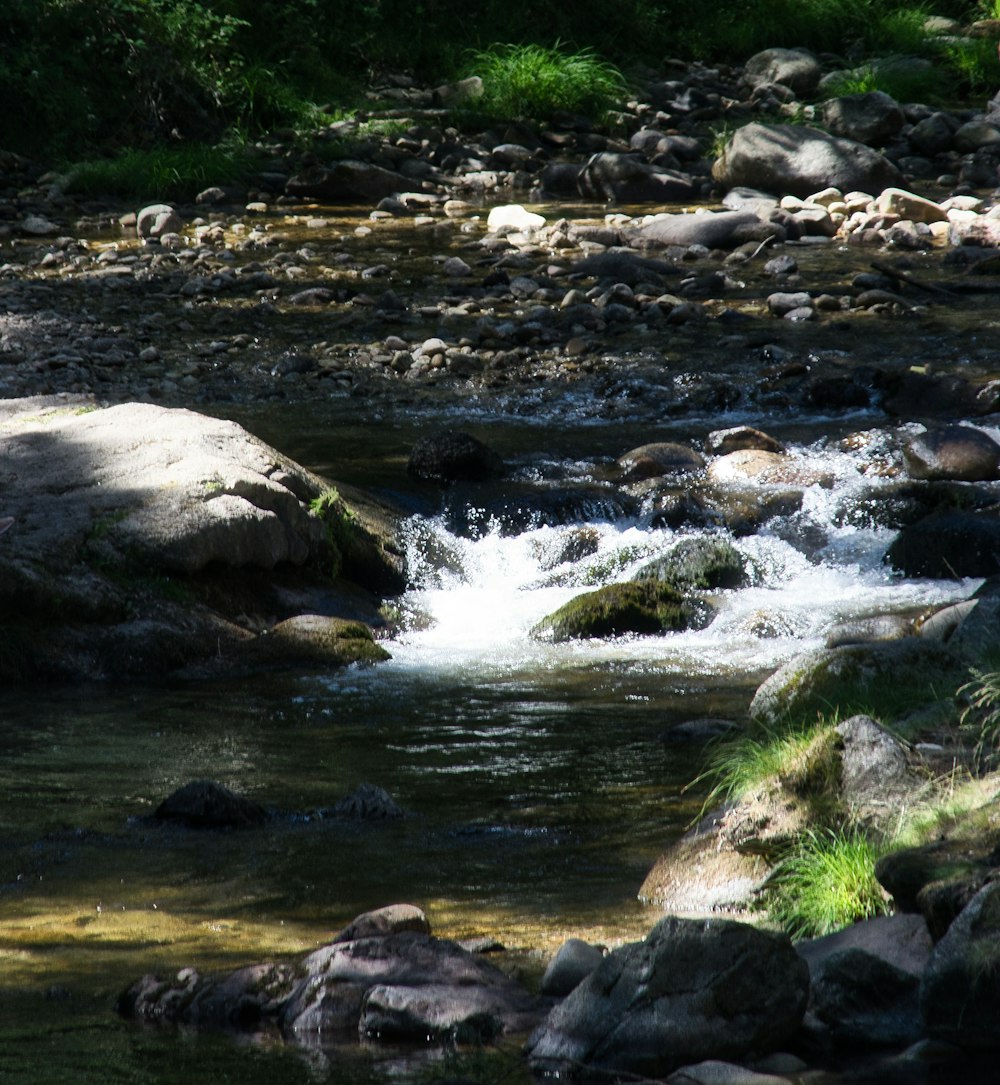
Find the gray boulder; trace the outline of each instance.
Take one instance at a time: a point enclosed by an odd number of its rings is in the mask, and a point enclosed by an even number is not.
[[[529,1040],[527,1051],[533,1068],[557,1072],[584,1067],[589,1070],[657,1077],[705,1059],[734,1059],[775,1049],[790,1037],[802,1020],[808,989],[808,967],[796,954],[787,936],[728,921],[667,918],[656,925],[643,942],[629,944],[609,954],[592,974],[554,1009]]]
[[[748,580],[746,558],[726,539],[700,536],[681,541],[671,548],[666,554],[642,567],[635,576],[640,580],[651,579],[665,582],[679,591],[732,589],[744,586]]]
[[[286,184],[286,193],[291,196],[316,198],[334,202],[343,201],[377,201],[397,193],[408,191],[412,186],[412,182],[402,175],[370,163],[350,160],[335,163],[329,168],[315,167],[289,179]]]
[[[617,461],[617,466],[621,469],[623,481],[638,481],[670,474],[683,473],[703,470],[705,463],[703,457],[688,446],[673,442],[656,442],[637,447],[623,454]]]
[[[772,48],[761,51],[750,58],[744,66],[744,79],[752,87],[775,83],[788,87],[800,96],[809,95],[817,88],[821,75],[821,67],[817,58],[807,50],[795,48]]]
[[[179,822],[191,828],[235,828],[261,824],[268,818],[265,810],[258,804],[213,781],[197,779],[176,790],[159,804],[154,814],[157,820]]]
[[[580,194],[586,198],[618,203],[673,202],[691,199],[697,190],[694,180],[686,174],[652,165],[637,155],[606,152],[600,152],[590,158],[578,175],[577,184]]]
[[[856,190],[878,192],[885,188],[902,186],[903,175],[888,159],[865,145],[804,126],[750,123],[736,131],[713,166],[713,178],[727,188],[743,186],[781,195],[788,194],[803,197],[830,186],[846,191]]]
[[[540,991],[545,995],[560,997],[566,996],[594,971],[603,961],[604,951],[601,947],[590,944],[581,939],[571,938],[562,945],[547,966],[541,982]]]
[[[825,104],[823,110],[824,122],[833,134],[871,146],[883,146],[900,132],[905,122],[903,111],[897,102],[889,95],[881,91],[872,91],[866,93],[852,94],[832,99]]]
[[[729,248],[753,239],[752,235],[764,230],[766,236],[779,233],[780,228],[762,220],[753,212],[748,211],[726,211],[713,213],[664,215],[629,233],[628,242],[635,247],[687,247],[701,244],[707,248]]]
[[[970,426],[953,425],[930,430],[909,439],[904,446],[903,451],[907,472],[911,478],[927,480],[987,481],[1000,478],[1000,445],[986,433]]]
[[[964,909],[935,947],[922,980],[920,990],[920,1009],[928,1032],[932,1037],[967,1048],[997,1048],[1000,1044],[1000,1030],[996,1027],[1000,1016],[1000,883],[992,882],[982,888]]]
[[[143,207],[136,215],[136,234],[142,240],[157,240],[165,234],[178,232],[183,227],[183,222],[172,206],[165,204],[156,204]]]

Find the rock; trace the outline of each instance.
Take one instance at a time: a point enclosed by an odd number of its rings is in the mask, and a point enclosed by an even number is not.
[[[980,1049],[997,1047],[1000,1043],[996,1023],[1000,1014],[1000,883],[992,882],[981,889],[953,923],[934,950],[923,976],[920,989],[920,1008],[927,1031],[931,1037],[966,1048]]]
[[[901,744],[872,718],[865,715],[855,715],[838,723],[834,729],[842,742],[840,780],[841,796],[844,802],[863,815],[866,810],[894,803],[914,786],[914,781],[909,770],[905,751]]]
[[[807,96],[817,89],[821,74],[821,66],[816,57],[805,49],[771,48],[754,54],[744,65],[744,79],[752,86],[777,83],[788,87],[800,96]]]
[[[619,457],[616,464],[622,472],[623,481],[631,482],[654,478],[669,474],[684,473],[703,470],[705,463],[704,459],[696,452],[685,445],[669,442],[647,444],[633,449]]]
[[[951,149],[954,133],[958,125],[954,115],[938,111],[924,118],[913,125],[906,137],[910,145],[916,154],[932,158]]]
[[[912,478],[930,480],[950,479],[964,482],[994,480],[1000,477],[1000,445],[984,432],[969,426],[954,425],[927,431],[909,439],[903,447],[904,460],[908,475]]]
[[[711,462],[707,468],[708,477],[712,482],[726,484],[743,480],[750,480],[759,485],[791,485],[796,486],[829,485],[832,481],[826,473],[807,467],[792,457],[774,452],[756,449],[742,449],[721,456]]]
[[[667,917],[655,926],[645,940],[613,951],[548,1017],[527,1043],[530,1064],[539,1071],[556,1072],[583,1067],[590,1071],[659,1077],[702,1059],[732,1059],[776,1049],[797,1029],[805,1007],[809,972],[785,936],[724,920],[697,920]]]
[[[785,449],[782,443],[773,437],[749,426],[737,426],[731,428],[709,432],[706,445],[713,455],[725,455],[734,451],[755,450],[778,454],[784,453]]]
[[[136,213],[136,234],[142,240],[160,239],[164,234],[177,233],[182,229],[183,223],[180,217],[170,205],[162,204],[148,205]]]
[[[573,263],[566,272],[570,276],[594,277],[601,280],[611,280],[616,283],[623,283],[633,286],[643,282],[659,282],[665,277],[674,276],[678,273],[676,265],[670,262],[643,257],[633,252],[618,250],[595,254]]]
[[[260,805],[233,792],[220,784],[207,780],[196,780],[182,786],[161,802],[154,814],[155,818],[162,821],[178,821],[190,828],[201,829],[236,828],[260,824],[267,820],[267,814]]]
[[[887,188],[876,199],[876,208],[879,214],[896,216],[917,222],[930,223],[948,221],[948,213],[941,205],[908,191],[896,188]]]
[[[414,931],[427,935],[431,933],[429,921],[422,909],[410,904],[393,904],[364,913],[357,917],[333,939],[334,943],[346,942],[408,931]]]
[[[949,512],[931,515],[903,529],[889,546],[884,559],[906,576],[940,578],[985,577],[1000,573],[1000,516],[993,508],[978,512]]]
[[[481,97],[484,92],[484,85],[481,77],[473,75],[448,84],[440,85],[433,90],[433,98],[436,103],[444,106],[451,107],[457,104],[475,100]]]
[[[662,215],[631,233],[628,242],[637,247],[652,245],[664,247],[701,245],[710,249],[732,247],[748,239],[747,232],[769,227],[751,211],[726,211],[711,213]]]
[[[390,653],[375,643],[371,628],[362,622],[313,614],[295,616],[279,623],[241,649],[241,656],[257,665],[319,664],[323,666],[344,667],[352,664],[380,662],[391,658]]]
[[[349,1030],[371,1040],[401,1038],[427,1040],[490,1039],[504,1031],[519,1032],[531,1028],[541,1018],[541,1003],[492,965],[449,941],[436,939],[421,930],[376,922],[374,932],[331,943],[292,962],[253,965],[219,977],[203,976],[194,969],[183,969],[172,982],[145,975],[119,996],[118,1011],[125,1016],[145,1020],[273,1032],[276,1026],[300,1043],[314,1043]],[[347,930],[372,927],[360,916]]]
[[[845,95],[828,101],[823,108],[823,119],[831,134],[875,147],[883,146],[899,133],[905,122],[903,111],[894,99],[882,91]]]
[[[826,957],[810,971],[809,1010],[825,1025],[834,1046],[849,1050],[877,1047],[901,1047],[917,1041],[922,1033],[918,1009],[919,978],[859,948],[845,948]]]
[[[669,1076],[666,1080],[666,1085],[788,1085],[788,1077],[755,1071],[742,1066],[717,1060],[707,1060],[700,1063],[682,1068]]]
[[[612,637],[630,633],[654,634],[683,629],[688,622],[681,597],[672,587],[658,580],[612,584],[577,597],[538,623],[530,632],[534,638],[558,642],[595,637]]]
[[[408,472],[415,477],[442,483],[457,481],[482,481],[501,477],[506,472],[501,456],[473,436],[457,430],[444,430],[417,440],[411,451],[408,463]]]
[[[892,641],[915,635],[914,621],[911,617],[887,614],[836,623],[828,632],[825,642],[825,648],[833,648],[850,645]]]
[[[30,236],[39,237],[54,236],[60,232],[60,226],[41,215],[29,214],[19,224],[19,228],[22,233]],[[180,229],[179,220],[176,228]]]
[[[285,187],[286,193],[291,196],[320,199],[333,202],[362,200],[368,202],[375,202],[389,196],[406,191],[411,187],[411,182],[403,175],[370,163],[350,160],[343,160],[328,168],[317,166],[289,179]]]
[[[586,198],[619,203],[662,203],[683,201],[693,197],[697,190],[693,178],[677,171],[660,168],[644,161],[637,155],[600,152],[590,158],[579,173],[577,183],[579,193]]]
[[[504,205],[491,208],[487,220],[487,229],[491,231],[510,230],[529,232],[541,229],[546,223],[545,218],[537,213],[530,212],[520,205]]]
[[[396,820],[406,817],[406,812],[392,797],[386,790],[376,785],[363,783],[351,794],[338,802],[328,811],[323,812],[328,816],[360,821],[377,821]]]
[[[542,994],[557,997],[565,997],[595,970],[603,960],[605,950],[601,947],[592,945],[578,938],[571,938],[562,945],[547,966],[541,982],[540,989]]]
[[[30,622],[6,621],[7,649],[0,657],[0,671],[8,682],[55,675],[64,680],[161,675],[187,667],[242,668],[250,658],[254,637],[237,619],[255,629],[307,610],[332,617],[348,605],[332,586],[336,574],[355,577],[373,591],[400,590],[402,579],[390,516],[359,493],[352,509],[324,482],[230,422],[148,404],[124,404],[100,410],[90,406],[46,407],[36,400],[6,401],[0,425],[5,454],[17,469],[5,488],[4,503],[17,514],[18,530],[7,535],[0,556],[0,601],[9,614],[30,613]],[[278,601],[278,578],[296,594]],[[366,652],[374,648],[367,631],[357,630]],[[356,590],[350,604],[353,614],[363,611]],[[67,604],[73,608],[74,623],[64,621]]]
[[[745,586],[748,581],[746,558],[726,539],[704,536],[681,540],[663,556],[642,567],[636,574],[636,580],[651,579],[667,583],[678,591],[734,589]]]
[[[725,187],[743,186],[780,194],[788,193],[803,197],[831,185],[845,192],[853,190],[879,191],[888,187],[901,185],[903,179],[898,169],[886,158],[864,145],[804,126],[750,124],[736,130],[713,167],[713,178]]]
[[[749,709],[751,717],[760,723],[775,724],[790,717],[810,718],[816,714],[850,710],[887,687],[906,691],[911,698],[925,690],[928,702],[933,699],[933,685],[956,677],[957,660],[937,645],[925,643],[920,638],[908,638],[900,641],[814,650],[796,657],[781,667],[757,689]]]
[[[809,965],[811,974],[816,967],[830,956],[849,949],[858,949],[918,978],[927,964],[933,945],[926,923],[920,915],[896,913],[892,915],[875,917],[864,920],[825,936],[796,943],[797,952]]]

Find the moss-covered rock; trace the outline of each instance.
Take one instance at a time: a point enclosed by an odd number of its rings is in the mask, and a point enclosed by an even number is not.
[[[745,557],[726,539],[703,536],[683,540],[664,555],[639,569],[637,580],[656,580],[665,582],[679,591],[729,589],[745,586],[748,578]]]
[[[533,637],[560,642],[575,639],[616,636],[629,633],[652,634],[683,629],[688,623],[683,599],[673,587],[660,581],[646,580],[612,584],[575,598],[537,624],[532,631]]]
[[[371,629],[362,622],[315,615],[300,615],[281,622],[247,646],[246,652],[256,663],[275,664],[299,663],[341,667],[356,663],[373,663],[390,659],[390,654],[375,642]]]

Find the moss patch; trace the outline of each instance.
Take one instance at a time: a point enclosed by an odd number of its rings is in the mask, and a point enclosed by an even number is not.
[[[682,598],[674,588],[664,582],[649,580],[613,584],[575,598],[537,624],[532,631],[533,637],[560,642],[575,639],[616,636],[629,633],[654,634],[686,628],[687,620]]]

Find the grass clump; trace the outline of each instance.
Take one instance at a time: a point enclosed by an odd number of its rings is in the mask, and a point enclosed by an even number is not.
[[[786,930],[793,939],[822,936],[861,920],[889,913],[888,897],[875,877],[874,867],[884,848],[855,827],[827,831],[811,831],[803,834],[791,852],[778,864],[765,889],[763,902],[770,919]]]
[[[250,150],[240,146],[226,147],[194,143],[148,148],[129,148],[109,158],[83,161],[69,170],[67,190],[84,195],[108,195],[144,201],[157,200],[191,200],[199,191],[213,184],[243,183],[253,174],[254,160]]]
[[[503,120],[548,121],[558,112],[586,115],[600,121],[625,91],[625,81],[619,70],[589,49],[571,52],[559,46],[497,44],[486,50],[473,53],[468,66],[467,75],[478,75],[483,81],[483,94],[469,108],[482,119]]]
[[[979,770],[992,765],[1000,748],[1000,669],[974,667],[970,669],[971,679],[958,689],[957,696],[966,703],[960,715],[960,725],[973,746],[974,766]]]

